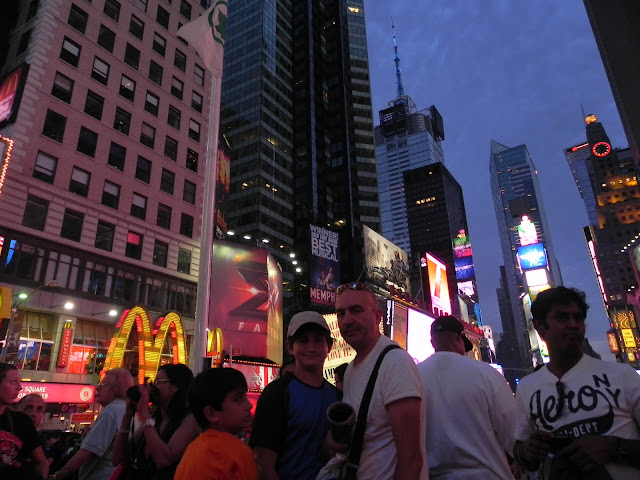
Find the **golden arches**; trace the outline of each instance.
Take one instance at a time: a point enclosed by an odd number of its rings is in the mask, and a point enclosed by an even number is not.
[[[126,347],[133,325],[137,328],[138,340],[138,361],[139,365],[138,378],[139,383],[144,383],[145,376],[154,381],[159,364],[162,349],[169,330],[173,339],[173,363],[186,363],[186,353],[184,332],[180,317],[172,311],[157,321],[157,335],[155,339],[151,324],[151,320],[147,312],[140,306],[136,306],[124,312],[117,326],[118,328],[110,343],[101,377],[107,370],[122,366]]]

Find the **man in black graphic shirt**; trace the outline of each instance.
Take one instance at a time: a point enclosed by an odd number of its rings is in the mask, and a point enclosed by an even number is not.
[[[593,478],[609,478],[623,480],[640,478],[640,376],[627,365],[594,359],[581,353],[585,334],[585,322],[588,306],[583,292],[561,286],[552,288],[539,294],[532,307],[534,325],[550,351],[550,362],[543,368],[524,378],[520,383],[516,396],[519,410],[516,424],[514,456],[526,469],[537,470],[543,461],[543,469],[553,478],[582,478],[580,472]]]

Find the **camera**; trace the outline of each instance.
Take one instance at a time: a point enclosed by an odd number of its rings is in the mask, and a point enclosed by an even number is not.
[[[126,393],[126,397],[134,402],[138,402],[141,397],[140,391],[138,385],[134,385],[128,389]],[[151,384],[150,386],[149,399],[150,403],[154,404],[158,404],[159,395],[159,391],[155,385]]]

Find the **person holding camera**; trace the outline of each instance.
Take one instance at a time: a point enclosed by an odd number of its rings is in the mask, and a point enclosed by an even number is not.
[[[139,480],[151,480],[172,479],[178,464],[186,448],[200,433],[201,429],[187,407],[187,392],[193,381],[193,374],[185,364],[167,364],[159,368],[154,382],[134,387],[127,393],[127,407],[119,428],[112,460],[113,465],[123,465],[136,471],[135,478]],[[131,436],[133,419],[137,412],[139,419],[139,424]],[[154,410],[150,409],[150,402]]]

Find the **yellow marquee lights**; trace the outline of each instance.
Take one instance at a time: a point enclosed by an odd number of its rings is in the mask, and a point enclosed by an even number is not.
[[[126,346],[134,324],[138,335],[138,350],[139,368],[138,377],[139,383],[143,383],[146,376],[153,381],[160,364],[160,356],[169,331],[172,338],[172,351],[173,363],[187,363],[184,330],[179,315],[173,312],[159,318],[155,325],[156,329],[152,330],[151,320],[147,312],[141,306],[135,306],[123,313],[116,327],[118,329],[112,338],[110,343],[101,377],[103,377],[107,370],[120,367],[123,362]]]

